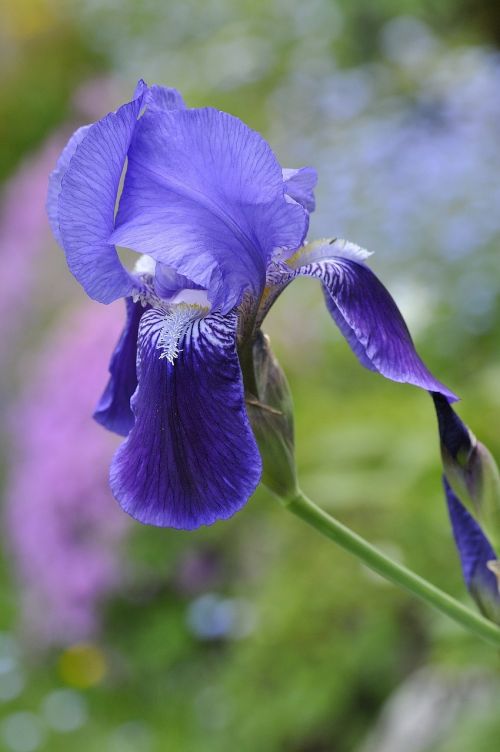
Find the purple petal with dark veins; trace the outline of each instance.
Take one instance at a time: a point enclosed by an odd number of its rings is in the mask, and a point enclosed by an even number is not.
[[[312,244],[293,260],[293,276],[303,275],[315,277],[322,281],[327,308],[362,365],[395,381],[409,383],[434,392],[439,392],[451,402],[459,398],[432,375],[418,355],[405,322],[393,298],[371,270],[362,261],[367,254],[357,247],[337,239],[330,244]],[[335,255],[336,247],[344,255]]]
[[[68,266],[89,296],[103,303],[109,303],[118,298],[128,296],[133,288],[132,278],[121,263],[115,248],[110,239],[114,226],[115,207],[118,189],[129,146],[143,102],[146,85],[140,81],[135,98],[88,128],[74,150],[60,183],[61,187],[58,202],[59,237],[66,254]],[[66,149],[72,150],[71,141]],[[72,139],[78,139],[78,131]]]
[[[242,379],[235,343],[237,319],[235,315],[211,315],[190,323],[179,343],[179,354],[173,363],[161,357],[158,346],[165,320],[164,313],[151,309],[143,315],[139,330],[138,363],[138,387],[131,401],[136,421],[127,439],[117,452],[112,463],[110,482],[113,493],[125,511],[143,523],[185,529],[193,529],[231,516],[244,505],[257,486],[261,473],[261,460],[246,412]]]
[[[307,231],[308,215],[301,205],[286,199],[281,168],[270,148],[263,138],[235,117],[211,108],[165,112],[147,111],[140,120],[129,153],[128,168],[117,218],[117,225],[112,241],[148,254],[207,290],[213,309],[226,313],[238,303],[247,289],[257,296],[265,286],[266,266],[276,248],[283,249],[282,257],[290,256],[301,244]]]
[[[136,363],[139,322],[145,310],[140,303],[134,303],[131,298],[126,298],[127,319],[124,329],[113,353],[109,366],[110,378],[103,394],[100,399],[93,416],[95,420],[106,428],[120,435],[127,436],[134,424],[134,416],[130,404],[130,400],[136,389],[137,383]]]

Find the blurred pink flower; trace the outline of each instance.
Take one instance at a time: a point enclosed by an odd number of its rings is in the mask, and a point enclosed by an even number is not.
[[[37,262],[49,242],[50,235],[45,209],[48,175],[64,142],[60,136],[56,136],[44,144],[40,150],[25,161],[11,179],[6,183],[0,202],[0,261],[4,282],[0,299],[0,363],[7,356],[29,310],[35,285],[39,278]]]
[[[91,636],[99,627],[99,601],[119,583],[121,569],[118,547],[127,528],[128,519],[113,499],[108,487],[108,468],[115,443],[114,437],[94,422],[91,416],[97,399],[106,381],[108,355],[118,337],[123,315],[121,304],[103,308],[90,302],[81,309],[66,315],[60,328],[51,337],[30,367],[28,384],[12,410],[12,450],[6,512],[9,543],[20,581],[24,625],[32,640],[39,644],[66,643]]]
[[[122,102],[128,92],[128,88],[124,88],[124,82],[110,75],[106,76],[102,75],[98,77],[89,79],[80,85],[73,95],[72,100],[73,107],[81,116],[83,122],[93,122],[101,117],[103,111],[110,111],[116,109]]]
[[[22,162],[18,169],[2,188],[0,199],[0,265],[4,281],[0,303],[0,364],[5,371],[5,363],[12,360],[11,353],[31,317],[37,322],[41,309],[46,310],[48,303],[53,310],[75,295],[76,286],[62,274],[56,287],[53,283],[54,274],[64,267],[63,257],[59,249],[53,253],[47,253],[47,247],[55,245],[50,231],[45,208],[47,194],[48,178],[67,139],[66,127],[63,126]],[[73,102],[74,107],[86,121],[95,120],[96,108],[114,101],[119,94],[119,87],[112,77],[102,77],[89,80],[78,89]]]

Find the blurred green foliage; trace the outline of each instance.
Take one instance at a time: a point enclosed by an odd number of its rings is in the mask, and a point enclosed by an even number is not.
[[[0,43],[4,42],[3,51],[0,55],[3,70],[0,92],[0,182],[10,174],[21,157],[33,150],[70,113],[69,102],[76,85],[106,67],[105,57],[90,50],[78,27],[57,18],[57,12],[49,12],[49,7],[36,9],[37,3],[28,2],[20,5],[16,11],[7,4],[0,12],[0,21],[4,17],[3,29],[0,33]],[[6,45],[9,29],[11,34]]]

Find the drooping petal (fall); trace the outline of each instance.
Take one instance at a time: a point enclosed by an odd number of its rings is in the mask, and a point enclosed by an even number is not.
[[[236,315],[211,315],[190,322],[179,340],[178,357],[172,362],[160,356],[166,316],[157,310],[149,310],[141,318],[138,342],[138,386],[131,402],[136,421],[127,439],[116,453],[111,470],[111,488],[123,509],[141,522],[158,526],[191,529],[230,517],[244,505],[257,486],[261,473],[261,460],[249,423],[245,407],[242,378],[236,350]]]
[[[108,383],[94,413],[94,419],[106,428],[118,434],[126,436],[132,428],[134,423],[134,416],[129,402],[137,387],[136,360],[139,323],[144,311],[142,304],[126,298],[127,317],[124,329],[113,353],[109,366],[110,376]]]
[[[328,310],[355,354],[363,365],[394,381],[409,383],[434,392],[439,392],[451,402],[458,400],[455,394],[433,376],[418,355],[406,324],[395,302],[387,290],[363,261],[369,254],[353,244],[336,239],[330,242],[323,241],[305,246],[305,250],[292,259],[293,276],[303,275],[318,278],[322,283]]]

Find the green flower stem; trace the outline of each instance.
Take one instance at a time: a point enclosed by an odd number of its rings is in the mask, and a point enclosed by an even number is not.
[[[403,566],[391,560],[362,538],[318,507],[299,490],[296,495],[288,499],[280,498],[287,509],[358,558],[366,565],[391,582],[404,588],[451,618],[471,632],[500,649],[500,628],[492,622],[470,610],[450,596]]]

